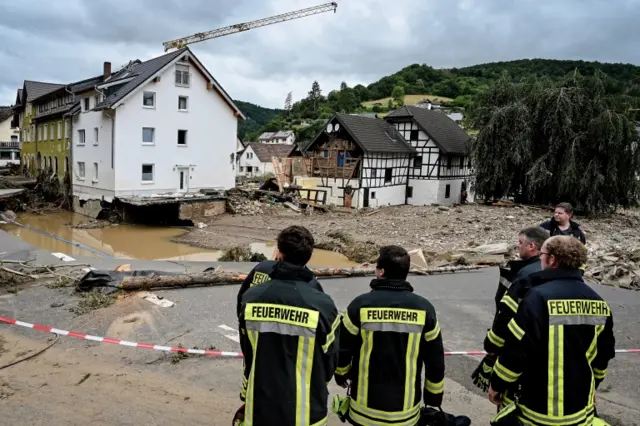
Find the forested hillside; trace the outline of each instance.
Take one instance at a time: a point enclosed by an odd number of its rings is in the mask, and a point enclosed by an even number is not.
[[[248,119],[239,121],[238,126],[238,136],[242,141],[248,133],[257,132],[265,125],[275,117],[283,112],[283,110],[266,108],[247,102],[236,100],[234,100],[235,103],[245,115]]]

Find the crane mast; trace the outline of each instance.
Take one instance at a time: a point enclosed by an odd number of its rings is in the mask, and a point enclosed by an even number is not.
[[[173,48],[179,49],[187,45],[236,33],[246,31],[251,29],[274,24],[326,12],[332,11],[335,13],[338,6],[336,2],[332,2],[282,14],[249,22],[233,25],[205,32],[198,33],[185,37],[163,43],[165,52]]]

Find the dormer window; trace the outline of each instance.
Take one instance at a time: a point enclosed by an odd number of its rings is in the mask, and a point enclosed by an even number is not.
[[[190,82],[189,66],[177,64],[175,74],[175,84],[181,86],[189,86]]]

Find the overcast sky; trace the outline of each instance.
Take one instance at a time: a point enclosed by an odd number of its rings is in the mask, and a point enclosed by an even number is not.
[[[318,80],[325,94],[345,80],[351,86],[370,83],[413,63],[424,63],[437,67],[458,67],[480,63],[525,58],[581,59],[640,64],[640,0],[339,0],[337,14],[325,13],[195,44],[191,48],[233,98],[271,107],[282,107],[288,91],[292,91],[294,100],[306,96],[313,80]],[[66,83],[101,74],[103,61],[111,61],[115,70],[132,59],[146,60],[163,53],[162,42],[198,32],[321,4],[323,0],[0,0],[0,105],[14,103],[16,90],[25,79]]]

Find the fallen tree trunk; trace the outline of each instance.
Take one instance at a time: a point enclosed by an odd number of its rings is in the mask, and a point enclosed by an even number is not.
[[[125,276],[116,287],[125,290],[145,290],[153,288],[163,288],[197,286],[211,286],[235,284],[241,284],[248,274],[224,271],[176,275],[155,275]],[[329,268],[313,269],[312,272],[318,277],[362,277],[375,275],[375,267],[355,267],[353,268]],[[488,266],[453,266],[449,267],[427,268],[412,268],[410,273],[414,275],[431,275],[483,269]]]

